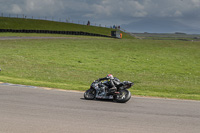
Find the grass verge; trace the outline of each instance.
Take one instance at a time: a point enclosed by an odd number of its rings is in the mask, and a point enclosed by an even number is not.
[[[145,40],[125,39],[121,40],[117,39],[93,38],[84,37],[77,39],[73,38],[69,39],[54,39],[36,40],[32,39],[24,40],[0,40],[0,66],[2,70],[0,73],[0,82],[6,82],[39,86],[75,90],[87,90],[91,82],[99,77],[103,77],[110,73],[122,80],[126,80],[133,81],[135,84],[131,90],[133,95],[150,96],[184,99],[189,99],[200,100],[200,63],[199,58],[200,42],[189,42],[165,40]]]
[[[57,22],[44,20],[30,19],[16,18],[12,18],[0,17],[0,25],[1,29],[17,29],[34,30],[45,30],[62,31],[81,31],[91,33],[101,34],[104,35],[111,36],[111,31],[115,30],[116,29],[107,28],[103,27],[91,26],[76,24],[71,23]],[[124,32],[122,32],[123,34],[123,38],[132,38],[133,40],[133,37],[128,34]]]

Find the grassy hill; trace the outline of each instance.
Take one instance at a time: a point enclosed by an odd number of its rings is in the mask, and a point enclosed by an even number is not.
[[[30,19],[16,18],[12,18],[0,17],[0,29],[20,29],[37,30],[46,30],[63,31],[80,31],[99,34],[110,36],[113,29],[102,27],[90,26],[77,24],[60,22],[51,21],[43,20]],[[134,38],[129,35],[129,34],[122,32],[123,34],[123,38]]]

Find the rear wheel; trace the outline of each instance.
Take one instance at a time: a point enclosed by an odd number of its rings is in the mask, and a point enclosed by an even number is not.
[[[114,99],[116,102],[123,103],[127,102],[129,99],[130,101],[131,95],[130,91],[126,90],[120,90],[118,95],[114,96]]]
[[[92,100],[95,99],[96,95],[96,90],[94,89],[91,89],[87,90],[84,94],[84,98],[88,100]]]

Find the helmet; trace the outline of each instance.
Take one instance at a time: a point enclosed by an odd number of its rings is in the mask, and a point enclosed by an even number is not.
[[[107,77],[107,78],[111,79],[115,79],[114,78],[112,74],[108,74]]]

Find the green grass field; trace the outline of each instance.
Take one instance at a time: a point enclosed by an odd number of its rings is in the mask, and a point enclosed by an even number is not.
[[[122,80],[127,80],[132,81],[136,84],[130,89],[133,95],[150,96],[171,98],[200,100],[200,49],[200,42],[179,41],[167,40],[148,40],[126,39],[117,39],[85,37],[79,37],[81,38],[55,39],[31,40],[0,40],[0,67],[2,70],[0,73],[0,82],[5,82],[30,85],[75,90],[84,90],[88,89],[92,81],[101,77],[103,77],[110,73]],[[5,36],[23,36],[23,34],[8,34]],[[0,36],[4,36],[6,35],[1,33]],[[35,34],[31,34],[31,36],[35,36]]]

